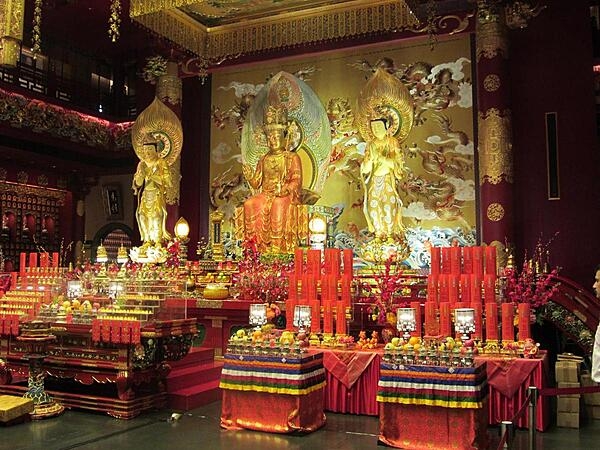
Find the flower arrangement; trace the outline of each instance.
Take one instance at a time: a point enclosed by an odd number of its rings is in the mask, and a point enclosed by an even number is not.
[[[287,298],[288,292],[288,280],[287,275],[292,269],[292,262],[281,258],[263,256],[257,249],[256,242],[251,239],[244,243],[243,248],[243,257],[238,266],[239,270],[239,278],[238,285],[242,298],[249,299],[254,301],[259,300],[271,303],[277,301],[283,301]]]
[[[367,281],[361,282],[360,291],[366,293],[366,298],[374,298],[375,301],[370,310],[373,320],[375,320],[380,324],[385,324],[396,325],[396,319],[395,308],[408,306],[408,301],[402,301],[398,299],[402,289],[403,271],[396,255],[392,254],[386,260],[382,268],[372,276],[376,283],[375,287]]]
[[[504,295],[509,301],[516,305],[525,302],[530,304],[533,311],[548,303],[558,289],[558,284],[552,282],[552,279],[558,275],[558,268],[549,269],[548,264],[548,257],[549,253],[548,248],[552,240],[545,243],[539,239],[534,252],[534,257],[528,260],[526,255],[520,271],[510,264],[505,268],[503,273],[505,278]]]
[[[167,74],[167,60],[163,57],[157,54],[157,56],[146,58],[146,65],[142,71],[142,76],[145,81],[154,84],[159,77]]]
[[[180,262],[179,255],[180,246],[180,242],[176,240],[171,240],[167,245],[167,257],[164,263],[166,267],[173,268],[179,267]]]

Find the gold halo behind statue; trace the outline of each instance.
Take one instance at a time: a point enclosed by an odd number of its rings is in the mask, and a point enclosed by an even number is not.
[[[375,119],[380,118],[386,119],[391,134],[401,142],[405,140],[413,127],[414,115],[413,102],[407,87],[398,79],[382,68],[378,68],[374,74],[368,81],[359,95],[356,109],[355,122],[361,135],[365,141],[373,141],[374,137],[370,127],[370,122]]]
[[[263,122],[268,106],[283,106],[288,113],[288,150],[298,152],[303,162],[303,172],[305,176],[304,188],[320,193],[324,184],[332,147],[329,124],[326,111],[314,91],[303,81],[291,74],[283,71],[273,76],[257,94],[254,101],[247,114],[242,131],[241,142],[242,159],[245,164],[255,167],[262,155],[266,153],[268,149],[263,128]],[[304,167],[304,162],[308,163],[311,167]]]
[[[149,106],[141,112],[132,127],[131,136],[134,151],[140,160],[147,161],[147,151],[145,147],[151,142],[156,143],[159,156],[168,164],[173,182],[166,194],[167,204],[177,204],[179,196],[179,173],[175,163],[181,152],[183,144],[183,132],[181,123],[176,114],[159,99],[155,98]]]

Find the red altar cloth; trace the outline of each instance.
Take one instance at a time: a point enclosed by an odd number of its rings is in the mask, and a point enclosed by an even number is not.
[[[312,432],[325,425],[325,416],[323,412],[323,389],[325,378],[321,352],[304,356],[294,355],[283,356],[265,355],[244,355],[227,353],[222,371],[220,386],[223,390],[221,420],[221,427],[228,429],[237,429],[244,428],[275,433]]]
[[[520,408],[527,396],[529,386],[534,386],[540,389],[548,386],[549,361],[546,352],[541,351],[540,358],[534,359],[516,358],[510,359],[482,356],[474,358],[476,362],[487,362],[487,371],[489,390],[488,423],[495,425],[504,420],[511,420]],[[550,423],[550,399],[545,397],[538,397],[536,416],[536,429],[543,432]],[[517,427],[528,428],[528,409],[525,413],[516,423]]]
[[[376,351],[336,350],[324,349],[323,364],[326,370],[326,377],[327,383],[324,393],[324,410],[340,413],[346,413],[378,416],[378,407],[376,398],[380,367],[381,353]]]
[[[305,395],[293,395],[271,394],[262,392],[246,391],[223,390],[222,397],[221,427],[232,430],[239,429],[248,429],[276,433],[291,433],[295,432],[306,433],[314,431],[322,427],[325,423],[325,416],[323,412],[323,390],[322,388]]]
[[[380,409],[380,429],[379,440],[389,446],[406,449],[420,450],[443,449],[487,449],[487,435],[485,415],[481,413],[481,409],[447,408],[435,406],[402,404],[382,403]]]
[[[487,448],[486,418],[482,411],[486,406],[487,396],[486,369],[482,365],[472,368],[453,368],[430,366],[398,366],[387,363],[382,365],[377,399],[380,403],[380,426],[379,441],[387,445],[400,448],[417,450],[426,449],[482,449]]]

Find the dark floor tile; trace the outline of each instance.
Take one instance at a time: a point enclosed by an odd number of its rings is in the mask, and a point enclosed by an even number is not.
[[[177,421],[169,422],[172,411],[159,411],[147,413],[131,420],[119,420],[106,415],[75,411],[69,411],[57,418],[0,428],[0,450],[110,450],[133,449],[156,450],[200,450],[230,450],[234,449],[255,450],[317,450],[329,448],[343,450],[384,449],[377,446],[378,417],[327,413],[327,424],[321,429],[305,436],[294,436],[264,433],[246,430],[228,431],[220,428],[220,402],[216,402],[183,414]],[[585,422],[580,429],[569,429],[552,427],[546,432],[536,434],[536,450],[600,450],[600,420]],[[515,433],[514,448],[526,450],[528,446],[528,434],[526,430],[520,430]],[[498,427],[489,427],[488,432],[491,450],[496,449],[499,441]]]

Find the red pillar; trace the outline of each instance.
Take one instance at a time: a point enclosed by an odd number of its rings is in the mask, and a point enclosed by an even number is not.
[[[476,36],[476,45],[478,89],[479,178],[481,223],[481,242],[498,247],[497,255],[502,257],[505,242],[514,242],[513,199],[513,159],[509,79],[508,75],[509,45],[503,7],[498,2],[479,0],[478,5]]]

